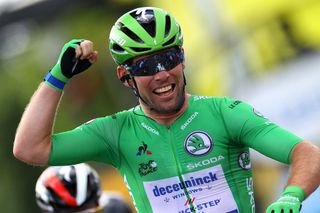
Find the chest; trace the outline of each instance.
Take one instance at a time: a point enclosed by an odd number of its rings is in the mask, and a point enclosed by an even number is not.
[[[221,169],[221,165],[227,164],[228,157],[231,152],[238,152],[238,147],[232,143],[224,127],[223,123],[219,117],[212,116],[209,118],[199,112],[194,112],[180,119],[168,127],[160,125],[152,121],[147,120],[138,120],[129,128],[123,130],[120,135],[120,149],[123,160],[123,166],[128,167],[135,172],[142,178],[146,180],[155,178],[175,176],[180,173],[187,173],[197,171],[216,166]]]

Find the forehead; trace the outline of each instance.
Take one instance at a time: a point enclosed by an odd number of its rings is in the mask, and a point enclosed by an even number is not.
[[[169,47],[171,48],[162,49],[162,50],[151,53],[144,55],[138,56],[134,58],[133,59],[133,63],[142,59],[147,58],[150,56],[156,55],[160,53],[165,52],[169,50],[175,49],[177,47]]]

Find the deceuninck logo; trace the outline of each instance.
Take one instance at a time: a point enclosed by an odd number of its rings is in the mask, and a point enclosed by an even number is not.
[[[184,143],[184,145],[186,152],[192,155],[197,156],[201,156],[206,154],[212,149],[213,143],[211,138],[206,132],[200,131],[196,131],[189,134]]]
[[[195,177],[194,176],[186,177],[185,178],[183,182],[177,182],[172,184],[164,185],[154,185],[153,190],[153,194],[155,197],[167,195],[172,194],[183,191],[185,189],[189,189],[191,190],[187,192],[190,194],[193,192],[196,193],[197,191],[197,187],[199,187],[199,191],[204,189],[200,187],[203,187],[214,182],[220,181],[217,173],[214,173],[210,171],[207,175]]]

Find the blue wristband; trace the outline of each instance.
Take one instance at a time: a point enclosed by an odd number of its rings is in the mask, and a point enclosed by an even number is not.
[[[61,90],[63,90],[63,89],[65,85],[66,84],[62,81],[56,78],[49,72],[48,72],[44,79],[44,81],[46,81],[53,85],[55,87]]]

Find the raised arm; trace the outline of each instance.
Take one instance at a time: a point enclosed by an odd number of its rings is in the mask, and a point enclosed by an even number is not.
[[[314,191],[316,190],[320,183],[320,149],[316,146],[310,143],[306,142],[301,142],[296,145],[292,151],[290,173],[285,190],[284,191],[279,199],[267,208],[267,213],[280,213],[283,211],[292,212],[299,212],[301,205],[302,201]]]
[[[64,86],[72,76],[86,70],[90,65],[96,61],[97,57],[97,52],[93,50],[93,43],[88,40],[82,40],[74,39],[64,45],[58,61],[51,71],[46,75],[45,80],[39,87],[32,97],[24,112],[18,127],[16,133],[13,149],[14,156],[20,160],[33,165],[42,165],[47,164],[51,149],[51,139],[54,123],[55,116]]]

